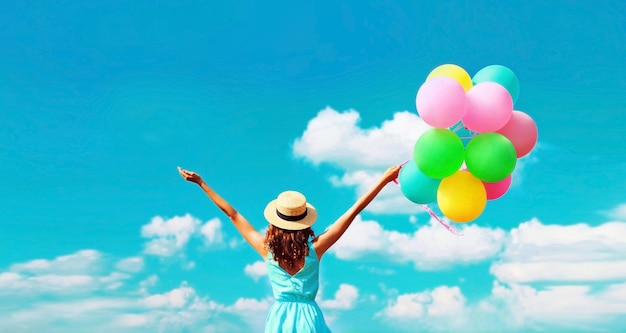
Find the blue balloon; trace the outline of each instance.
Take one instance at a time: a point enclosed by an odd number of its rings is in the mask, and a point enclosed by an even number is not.
[[[495,82],[505,87],[511,96],[513,103],[515,103],[519,96],[520,85],[517,77],[513,71],[507,67],[502,65],[491,65],[483,68],[474,75],[472,79],[474,85],[484,82]]]
[[[422,204],[428,204],[436,201],[437,197],[437,192],[441,179],[437,179],[427,176],[420,171],[413,159],[410,159],[401,169],[399,175],[399,181],[402,192],[406,198],[415,203]]]

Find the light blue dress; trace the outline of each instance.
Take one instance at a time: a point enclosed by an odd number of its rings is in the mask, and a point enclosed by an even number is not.
[[[266,321],[265,333],[331,333],[326,324],[321,310],[315,301],[316,296],[319,286],[319,262],[311,241],[308,241],[309,253],[301,270],[292,276],[283,269],[273,258],[271,250],[268,254],[266,261],[267,269],[275,300],[269,311]]]

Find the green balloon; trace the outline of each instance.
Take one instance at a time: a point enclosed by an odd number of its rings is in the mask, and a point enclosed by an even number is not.
[[[441,179],[451,175],[461,167],[464,157],[464,148],[463,143],[457,134],[448,129],[434,128],[422,134],[417,141],[414,147],[414,161],[422,173],[429,177]]]
[[[515,73],[507,67],[502,65],[491,65],[483,68],[474,75],[472,79],[474,86],[482,82],[495,82],[505,87],[511,96],[513,103],[515,103],[519,97],[520,85],[519,81]]]
[[[479,179],[486,182],[497,182],[503,180],[512,172],[515,167],[517,159],[516,151],[511,141],[501,134],[492,132],[480,133],[469,141],[465,151],[465,160],[467,168],[471,173]]]

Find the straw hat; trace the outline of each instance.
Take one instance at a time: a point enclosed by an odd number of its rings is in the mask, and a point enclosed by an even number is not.
[[[311,226],[315,221],[317,217],[317,213],[315,208],[307,202],[304,195],[295,191],[286,191],[279,194],[277,198],[268,203],[264,211],[264,215],[270,224],[282,229],[289,230],[302,230]]]

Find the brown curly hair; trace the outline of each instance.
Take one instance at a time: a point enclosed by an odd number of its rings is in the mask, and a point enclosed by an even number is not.
[[[270,224],[266,233],[265,243],[267,248],[273,255],[274,260],[278,262],[281,267],[289,269],[293,269],[298,262],[299,262],[309,254],[309,250],[308,243],[309,237],[314,237],[314,232],[310,227],[302,230],[287,230],[276,227]]]

